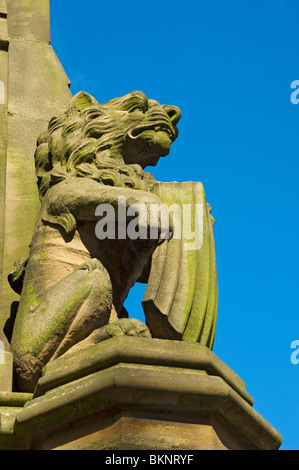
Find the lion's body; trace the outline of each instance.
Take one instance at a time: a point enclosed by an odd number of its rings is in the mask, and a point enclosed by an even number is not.
[[[176,123],[180,117],[178,108],[160,105],[156,101],[149,102],[141,92],[134,93],[99,106],[91,96],[81,93],[74,98],[66,114],[50,122],[48,132],[39,137],[36,155],[36,170],[42,205],[31,245],[29,259],[12,339],[16,375],[19,389],[32,392],[45,364],[87,337],[95,330],[117,319],[121,314],[123,303],[130,289],[141,275],[157,245],[158,240],[98,240],[95,235],[96,209],[100,204],[109,204],[116,208],[120,195],[125,201],[125,207],[142,202],[147,208],[162,201],[150,191],[155,181],[141,169],[148,164],[155,164],[160,157],[168,153],[172,142],[177,136]]]

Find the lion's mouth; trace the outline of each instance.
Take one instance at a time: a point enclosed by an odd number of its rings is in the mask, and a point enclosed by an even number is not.
[[[152,131],[156,133],[161,132],[165,132],[173,142],[175,139],[175,132],[171,125],[169,123],[165,122],[161,122],[159,123],[143,125],[138,126],[128,132],[128,134],[130,138],[135,139],[145,132]]]

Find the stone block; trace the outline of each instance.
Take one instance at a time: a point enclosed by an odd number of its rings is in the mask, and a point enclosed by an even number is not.
[[[1,340],[0,343],[0,392],[11,392],[12,390],[13,372],[13,357],[11,353],[11,352],[5,350],[4,347],[4,342],[3,344]]]
[[[14,434],[14,429],[15,421],[17,413],[21,411],[24,405],[28,400],[32,399],[32,395],[23,393],[7,392],[0,392],[0,450],[20,450],[25,448],[22,440],[18,440]]]
[[[2,222],[0,225],[0,297],[1,299],[2,283],[3,250],[4,236],[4,218],[5,198],[6,176],[6,167],[7,145],[7,84],[8,62],[8,53],[0,49],[0,219]],[[0,330],[2,326],[1,321],[1,308],[0,311]],[[2,341],[2,335],[0,331],[0,338]]]
[[[50,7],[49,0],[6,0],[9,25],[9,33],[10,37],[14,37],[36,41],[50,42]]]
[[[12,302],[19,300],[19,296],[12,290],[8,282],[7,277],[12,270],[14,264],[20,257],[27,256],[29,252],[29,247],[37,216],[40,206],[37,189],[34,162],[34,155],[37,136],[47,128],[47,122],[39,120],[23,119],[16,116],[10,116],[8,119],[8,143],[6,169],[5,211],[6,218],[5,223],[4,246],[3,269],[2,302],[3,322],[9,317]]]
[[[237,450],[278,449],[281,443],[281,437],[252,407],[252,399],[245,390],[244,382],[209,350],[205,346],[181,342],[127,337],[123,336],[113,338],[86,349],[55,360],[47,365],[33,397],[17,415],[14,430],[16,438],[26,444],[28,449],[99,450],[174,450],[233,449]]]
[[[7,17],[7,11],[6,4],[6,0],[0,0],[0,16],[5,17]]]
[[[9,54],[10,59],[9,78],[9,113],[33,119],[38,119],[49,121],[52,117],[63,113],[68,105],[72,95],[68,87],[69,81],[53,49],[50,45],[43,43],[33,43],[29,41],[23,41],[11,39]]]
[[[8,43],[9,45],[8,39],[7,20],[7,19],[0,14],[0,49],[7,51],[8,51]]]

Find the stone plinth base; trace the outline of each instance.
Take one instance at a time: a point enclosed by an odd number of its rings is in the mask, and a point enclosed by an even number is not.
[[[15,450],[26,449],[27,445],[26,441],[22,438],[19,439],[15,434],[14,427],[16,419],[16,415],[21,411],[24,406],[26,402],[32,399],[32,394],[24,393],[2,392],[1,390],[0,395],[0,450]]]
[[[142,338],[124,337],[115,337],[81,351],[58,359],[48,364],[32,398],[17,415],[14,430],[16,438],[26,444],[27,449],[108,450],[141,450],[262,449],[278,449],[281,443],[281,437],[252,407],[253,401],[246,391],[243,381],[237,376],[208,349],[198,344]]]

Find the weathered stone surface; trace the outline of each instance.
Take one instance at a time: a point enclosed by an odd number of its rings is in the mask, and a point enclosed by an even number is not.
[[[180,237],[174,237],[156,249],[151,260],[151,268],[146,291],[142,301],[147,323],[151,330],[154,337],[169,339],[181,339],[192,342],[199,342],[212,349],[214,341],[216,325],[218,304],[218,289],[215,248],[213,230],[213,219],[210,213],[211,209],[207,203],[203,186],[200,182],[189,182],[181,183],[174,182],[170,183],[158,183],[155,187],[155,192],[167,207],[174,207],[173,216],[175,221],[178,215],[177,225],[180,232]]]
[[[9,39],[8,37],[7,18],[6,2],[5,0],[1,0],[0,5],[0,50],[6,51],[7,53],[8,49]],[[4,68],[5,73],[7,73],[6,66]],[[5,87],[7,83],[5,80]]]
[[[17,413],[21,411],[24,405],[27,401],[32,399],[32,395],[28,394],[8,392],[0,392],[0,450],[20,450],[26,448],[26,444],[21,440],[16,437],[14,433],[14,429],[15,421]]]
[[[3,342],[0,346],[0,390],[4,392],[9,392],[12,390],[13,376],[13,358],[12,353],[6,350],[1,349],[5,347]]]
[[[4,87],[4,103],[0,105],[0,172],[0,214],[1,220],[4,220],[4,209],[5,187],[6,162],[7,142],[7,84],[8,62],[8,54],[4,51],[0,51],[0,80],[2,84],[2,90]],[[3,240],[3,224],[1,224],[0,229],[0,245],[3,249],[3,243],[1,243]],[[2,268],[1,261],[0,263],[0,271]],[[1,284],[1,278],[0,281]]]
[[[15,435],[33,449],[176,449],[278,449],[282,438],[252,407],[238,392],[246,393],[239,378],[206,348],[200,345],[143,338],[118,337],[107,340],[106,350],[110,351],[110,357],[95,354],[95,348],[101,349],[101,345],[75,353],[67,358],[61,358],[48,365],[35,395],[42,394],[26,404],[16,418]],[[85,363],[87,367],[80,367],[74,372],[75,362]],[[176,357],[170,356],[175,344]],[[56,373],[60,373],[60,386],[57,381]],[[44,388],[47,375],[49,388]],[[167,352],[165,363],[163,353]]]
[[[50,4],[49,0],[6,0],[7,6],[7,12],[9,19],[10,36],[13,37],[25,39],[32,41],[50,42]]]
[[[3,17],[7,16],[6,0],[0,0],[0,12],[1,16],[5,16]]]
[[[3,262],[3,269],[4,275],[2,293],[2,305],[3,313],[6,318],[9,316],[12,302],[19,302],[19,296],[11,288],[7,280],[7,276],[12,270],[15,261],[24,256],[28,256],[30,244],[40,206],[35,176],[34,161],[32,158],[36,145],[36,141],[31,136],[38,135],[46,129],[47,125],[46,121],[30,119],[8,116],[8,149],[6,165],[6,181],[7,183],[5,191],[6,218],[5,231],[5,254]]]
[[[47,127],[48,121],[54,114],[63,112],[72,95],[69,89],[69,81],[49,42],[50,38],[49,0],[11,0],[6,2],[1,0],[0,7],[0,55],[0,81],[4,84],[6,103],[0,107],[0,216],[3,223],[0,228],[0,244],[1,248],[0,259],[0,299],[1,303],[0,324],[0,340],[7,342],[2,330],[4,323],[10,314],[12,303],[19,300],[8,284],[7,278],[19,256],[27,255],[39,207],[39,203],[34,166],[34,152],[37,138]]]
[[[66,108],[71,97],[70,91],[68,87],[69,81],[52,47],[45,43],[18,40],[10,38],[10,45],[9,54],[10,62],[9,75],[9,113],[17,116],[48,121],[54,116],[63,112]],[[38,134],[35,139],[36,142]]]
[[[8,58],[7,47],[3,47],[3,43],[0,42],[0,116],[0,219],[2,223],[0,225],[0,339],[6,346],[8,348],[7,340],[2,331],[2,313],[1,309],[2,289],[3,265],[4,235],[5,219],[5,201],[6,179],[6,169],[7,147],[7,99],[8,77]],[[5,11],[3,1],[2,3],[0,12],[2,16],[1,20],[5,21]],[[1,381],[0,383],[0,391],[1,389]]]
[[[9,45],[8,38],[7,21],[6,17],[4,17],[0,16],[0,50],[8,51],[8,43]]]
[[[79,350],[52,361],[47,364],[35,390],[35,396],[39,396],[54,388],[102,369],[114,366],[119,363],[129,363],[170,367],[175,367],[183,369],[205,370],[208,374],[221,377],[231,387],[246,401],[253,406],[253,399],[246,391],[244,381],[239,377],[205,346],[199,344],[176,341],[163,341],[156,339],[149,339],[126,336],[118,336],[110,340],[96,344],[86,349]]]

